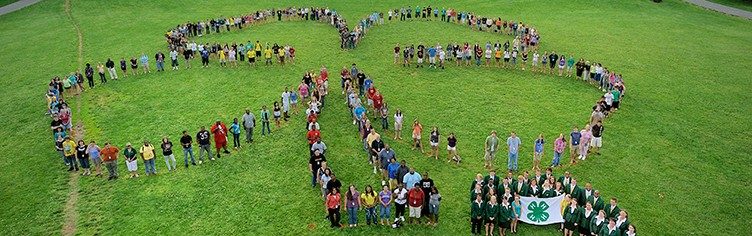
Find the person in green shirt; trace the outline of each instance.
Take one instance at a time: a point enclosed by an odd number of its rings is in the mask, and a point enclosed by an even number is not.
[[[565,208],[564,217],[564,236],[572,236],[575,231],[577,231],[577,227],[581,221],[582,209],[578,206],[575,198],[572,198],[569,207]]]
[[[596,216],[591,219],[589,228],[591,236],[592,235],[598,235],[601,231],[604,226],[608,224],[607,221],[605,211],[601,210],[600,210]]]
[[[269,134],[271,134],[270,125],[270,114],[266,106],[264,105],[262,108],[260,115],[262,123],[262,135],[264,135],[267,133],[264,131],[268,131]]]
[[[510,203],[506,201],[502,201],[501,206],[499,211],[498,222],[499,227],[500,235],[506,235],[506,229],[511,229],[511,222],[514,217],[514,210],[510,204]]]
[[[127,143],[123,153],[126,159],[126,164],[127,168],[130,173],[130,178],[137,177],[139,177],[137,171],[137,156],[136,158],[137,151],[132,147],[131,143]]]
[[[493,168],[492,165],[495,158],[496,152],[498,148],[499,139],[498,139],[496,131],[495,130],[491,132],[491,133],[486,139],[484,144],[485,154],[485,162],[484,167],[491,169]]]
[[[612,113],[613,111],[617,111],[619,109],[621,92],[617,89],[612,89],[611,94],[612,92],[613,98],[613,100],[611,109]],[[601,79],[605,79],[607,78],[603,78]]]
[[[567,60],[567,73],[566,77],[571,77],[573,73],[573,71],[572,69],[575,63],[575,59],[574,59],[573,55],[570,55]]]

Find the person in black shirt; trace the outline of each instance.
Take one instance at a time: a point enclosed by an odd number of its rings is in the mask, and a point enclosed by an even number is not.
[[[366,78],[366,77],[362,70],[359,70],[358,74],[357,75],[359,92],[359,96],[363,96],[364,92],[364,82]]]
[[[553,70],[556,65],[558,61],[559,57],[553,50],[549,56],[549,64],[550,70],[549,68],[549,73]]]
[[[600,120],[596,124],[591,127],[591,131],[593,136],[590,147],[595,150],[595,154],[600,155],[600,148],[602,145],[602,134],[604,129]]]
[[[455,133],[450,133],[447,138],[447,142],[448,160],[447,162],[456,161],[457,164],[459,164],[461,160],[460,157],[457,152],[456,148],[457,140],[454,134]]]
[[[371,156],[371,162],[373,166],[375,174],[380,167],[379,155],[384,148],[385,144],[384,143],[381,139],[379,135],[371,144],[371,148],[370,152]]]
[[[108,58],[106,63],[105,66],[108,70],[110,75],[110,78],[113,79],[117,80],[118,78],[118,77],[115,70],[115,65],[114,61],[113,61],[109,58]]]
[[[203,155],[204,151],[208,153],[207,159],[214,160],[216,159],[212,156],[210,136],[210,134],[208,130],[206,130],[205,126],[202,126],[200,131],[196,134],[197,138],[196,138],[199,145],[199,164],[203,164]]]
[[[340,181],[337,179],[335,174],[333,172],[331,175],[331,178],[328,182],[326,188],[328,192],[331,192],[333,188],[339,190],[337,191],[338,193],[342,185]]]
[[[419,181],[419,185],[423,191],[424,195],[424,202],[423,206],[427,206],[428,206],[428,202],[430,199],[431,188],[434,187],[434,183],[432,179],[428,177],[430,173],[426,172],[422,175],[423,178]],[[429,214],[429,208],[427,207],[423,207],[421,210],[421,215],[425,215],[428,216]]]
[[[183,149],[184,155],[184,161],[186,169],[188,166],[188,157],[190,154],[191,163],[192,165],[196,165],[194,157],[194,154],[192,150],[192,136],[188,135],[187,131],[183,131],[182,133],[183,135],[180,140],[181,145]]]
[[[93,78],[94,70],[91,66],[90,63],[86,63],[85,73],[86,79],[87,79],[89,88],[93,88],[94,86],[94,80]]]
[[[580,59],[576,64],[576,74],[577,78],[581,78],[584,70],[585,64],[584,59]]]
[[[311,177],[312,175],[311,181],[312,187],[316,188],[317,177],[317,173],[320,168],[321,168],[322,164],[326,162],[326,158],[317,148],[311,156],[309,160],[309,170],[311,173]]]

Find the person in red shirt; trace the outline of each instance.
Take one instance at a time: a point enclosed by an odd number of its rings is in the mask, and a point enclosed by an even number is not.
[[[333,188],[326,197],[325,203],[328,213],[328,217],[331,223],[330,228],[337,228],[341,227],[340,222],[340,209],[341,197],[338,188]]]
[[[322,67],[320,70],[320,74],[321,78],[323,81],[327,81],[328,79],[328,71],[327,69],[323,64]]]
[[[308,130],[307,137],[309,145],[309,150],[314,142],[315,143],[318,138],[320,138],[320,131],[315,127],[313,127],[309,132]]]
[[[350,79],[350,74],[349,70],[345,67],[344,66],[340,74],[341,76],[341,82],[342,94],[344,94],[345,88],[345,84],[346,80]]]
[[[104,147],[100,152],[102,157],[102,161],[104,162],[109,174],[108,180],[118,179],[117,170],[117,163],[118,153],[121,151],[116,147],[107,142]]]
[[[220,158],[220,149],[224,149],[224,153],[228,154],[230,153],[227,149],[227,140],[228,130],[225,124],[218,120],[217,120],[215,124],[211,127],[211,131],[214,137],[216,152],[217,150],[217,157]]]
[[[380,112],[380,111],[383,106],[383,96],[379,93],[381,92],[376,91],[374,95],[372,97],[374,109],[377,113]]]
[[[424,193],[417,182],[414,187],[408,191],[409,218],[408,224],[409,223],[417,220],[417,224],[420,224],[421,211],[424,200]]]

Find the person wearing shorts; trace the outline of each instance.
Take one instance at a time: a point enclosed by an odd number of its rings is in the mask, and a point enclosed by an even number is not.
[[[419,121],[415,118],[412,128],[413,147],[412,150],[414,150],[420,147],[421,153],[424,153],[423,147],[421,144],[421,140],[422,126]]]
[[[400,52],[401,52],[399,43],[398,42],[394,48],[394,64],[397,64],[399,61],[400,56]]]
[[[485,162],[484,167],[491,169],[493,168],[493,162],[495,158],[496,152],[498,148],[499,139],[498,139],[496,131],[495,130],[491,132],[491,133],[486,139],[484,144],[485,156]]]
[[[456,148],[457,140],[454,134],[455,133],[450,133],[447,138],[447,151],[448,153],[447,162],[456,161],[458,165],[461,160],[461,159],[457,152]]]
[[[543,154],[545,141],[542,133],[541,133],[534,143],[534,150],[533,165],[533,169],[536,170],[540,170],[540,164]]]
[[[394,115],[394,127],[395,135],[394,139],[397,140],[397,139],[401,140],[401,134],[403,123],[403,115],[400,109],[397,109]]]
[[[574,126],[572,131],[570,134],[571,141],[570,144],[570,155],[571,163],[575,165],[576,161],[575,157],[580,144],[581,134],[577,127],[575,126]]]
[[[604,129],[601,121],[597,121],[597,123],[591,127],[592,137],[590,147],[595,150],[594,151],[596,155],[600,155],[600,149],[602,145],[602,133]]]
[[[417,221],[417,224],[420,224],[421,213],[424,201],[425,196],[419,184],[420,183],[416,183],[413,188],[411,188],[408,192],[409,218],[408,224],[409,223]]]
[[[431,147],[431,156],[434,156],[436,160],[438,160],[439,148],[438,150],[439,142],[439,138],[440,134],[437,127],[433,126],[429,136],[429,143]]]

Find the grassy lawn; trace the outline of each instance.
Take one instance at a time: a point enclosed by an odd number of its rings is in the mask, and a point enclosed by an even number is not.
[[[728,6],[748,11],[752,11],[752,1],[748,0],[710,0],[710,1]]]
[[[653,5],[650,1],[567,1],[545,2],[523,0],[508,2],[471,1],[438,3],[445,6],[529,22],[541,31],[544,40],[540,50],[554,50],[601,62],[623,74],[629,89],[622,109],[605,123],[603,155],[555,171],[558,176],[568,169],[583,182],[590,182],[607,197],[616,196],[643,235],[738,234],[752,230],[747,216],[752,212],[744,200],[752,198],[750,166],[752,123],[749,89],[752,74],[747,53],[752,50],[752,24],[745,20],[714,14],[676,0]],[[244,42],[249,40],[296,45],[298,64],[285,66],[226,68],[195,68],[124,78],[86,92],[79,101],[83,110],[73,116],[84,121],[87,140],[110,141],[119,145],[169,135],[175,143],[183,129],[194,135],[198,128],[219,118],[228,122],[250,106],[254,111],[278,98],[284,86],[297,86],[304,71],[327,65],[336,85],[338,68],[355,63],[373,77],[391,108],[402,108],[408,121],[418,117],[425,126],[438,126],[444,135],[456,132],[464,162],[460,167],[432,160],[409,148],[409,142],[388,140],[400,157],[420,171],[429,171],[443,195],[441,223],[434,231],[421,226],[402,228],[398,233],[455,235],[469,233],[466,187],[476,172],[482,172],[482,141],[492,128],[504,135],[514,129],[521,138],[520,169],[530,169],[534,135],[544,133],[549,141],[575,124],[582,126],[600,92],[580,81],[499,69],[449,66],[445,71],[393,66],[391,49],[395,43],[403,44],[494,41],[510,39],[442,22],[391,22],[372,28],[357,50],[340,51],[338,38],[332,26],[308,22],[270,23],[249,29],[200,38],[204,42]],[[215,162],[167,174],[161,157],[156,158],[159,177],[112,181],[80,177],[77,228],[79,234],[280,234],[330,234],[317,189],[310,189],[302,116],[297,114],[293,120],[257,142]],[[4,210],[0,212],[0,232],[7,234],[57,234],[62,226],[68,179],[53,148],[42,97],[48,78],[76,70],[76,33],[63,12],[63,1],[49,0],[0,18],[2,70],[9,86],[1,86],[0,115],[7,129],[0,129],[0,146],[9,158],[0,165]],[[72,11],[84,34],[84,62],[96,62],[164,50],[162,33],[179,22],[297,4],[293,1],[266,2],[218,1],[193,5],[180,2],[72,1]],[[320,121],[331,164],[344,185],[355,183],[360,189],[367,184],[378,185],[378,179],[371,174],[338,87],[334,85]],[[382,11],[405,4],[397,1],[377,1],[354,7],[346,2],[327,3],[352,23],[374,10]],[[554,226],[536,227],[522,225],[520,235],[559,235]],[[392,229],[362,227],[341,232],[360,234],[384,234]],[[506,158],[499,158],[496,165],[503,166]],[[177,153],[178,164],[182,164],[182,153]],[[543,161],[550,162],[550,152]]]

